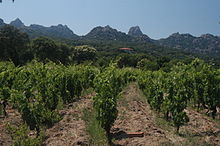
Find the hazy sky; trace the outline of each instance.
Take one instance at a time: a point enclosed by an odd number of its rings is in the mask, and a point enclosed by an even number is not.
[[[198,36],[205,33],[211,33],[216,35],[220,35],[220,24],[218,23],[220,20],[220,0],[15,0],[15,3],[12,3],[12,0],[4,0],[0,5],[0,17],[7,23],[19,17],[26,25],[35,24],[41,24],[47,26],[61,24],[67,24],[77,35],[84,35],[87,33],[93,28],[97,26],[103,26],[108,25],[123,32],[127,32],[130,27],[133,26],[139,25],[144,33],[153,38],[159,38],[166,37],[174,32],[189,33]]]

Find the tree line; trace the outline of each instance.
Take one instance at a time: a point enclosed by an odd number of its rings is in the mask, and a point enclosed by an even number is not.
[[[27,34],[19,31],[18,29],[12,26],[8,25],[4,26],[0,29],[0,60],[3,61],[7,61],[11,60],[16,66],[21,65],[23,65],[30,61],[34,59],[38,59],[40,61],[45,62],[49,60],[56,62],[60,62],[63,64],[67,64],[73,62],[77,62],[78,64],[86,60],[92,60],[96,58],[96,49],[92,47],[86,45],[80,46],[70,46],[64,43],[58,42],[49,38],[45,37],[40,37],[33,40],[30,40]]]

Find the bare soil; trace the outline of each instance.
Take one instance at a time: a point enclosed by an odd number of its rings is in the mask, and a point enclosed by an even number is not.
[[[116,120],[112,129],[113,137],[113,141],[114,145],[120,146],[124,145],[131,146],[148,146],[157,145],[160,143],[169,143],[169,139],[166,138],[166,136],[165,131],[157,126],[156,125],[154,121],[154,115],[150,108],[150,107],[143,99],[140,90],[138,89],[136,84],[131,84],[126,88],[122,94],[122,96],[118,104],[118,108],[119,114],[117,120]],[[131,137],[126,133],[130,132],[144,132],[144,137]]]
[[[85,122],[82,119],[83,113],[83,109],[88,108],[88,109],[92,107],[92,102],[91,96],[86,96],[88,97],[83,97],[78,101],[72,104],[68,105],[68,107],[59,112],[63,115],[63,119],[57,123],[51,128],[46,130],[46,134],[47,140],[45,141],[45,145],[50,146],[73,146],[77,145],[84,146],[88,146],[89,144],[89,136],[86,132]]]
[[[10,107],[7,107],[6,111],[7,113],[7,117],[5,117],[1,116],[0,119],[0,146],[8,146],[12,145],[12,139],[10,135],[7,130],[7,124],[9,124],[13,126],[19,126],[22,122],[21,115],[15,110]]]
[[[214,120],[203,113],[200,113],[192,109],[188,108],[186,111],[187,115],[189,116],[190,122],[185,126],[182,129],[183,137],[185,133],[185,135],[187,135],[192,138],[197,139],[198,143],[198,144],[202,144],[206,143],[207,144],[218,145],[220,146],[220,120]]]

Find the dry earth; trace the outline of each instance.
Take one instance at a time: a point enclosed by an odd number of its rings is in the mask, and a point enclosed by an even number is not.
[[[138,89],[136,84],[131,84],[125,89],[119,102],[118,105],[119,114],[117,119],[112,130],[114,142],[112,142],[116,145],[120,145],[135,146],[157,145],[160,143],[169,143],[169,139],[166,138],[165,131],[162,129],[156,126],[154,120],[154,115],[149,106],[143,99],[140,94],[140,90]],[[130,137],[126,134],[130,132],[144,132],[144,137]]]
[[[8,115],[6,116],[8,117],[2,117],[1,115],[0,122],[0,146],[8,146],[12,145],[12,139],[6,128],[9,123],[14,126],[18,126],[22,123],[21,116],[17,111],[12,109],[13,108],[9,107],[6,110]]]
[[[92,107],[92,101],[91,96],[86,96],[88,97],[82,97],[79,101],[69,105],[66,109],[65,109],[59,112],[64,116],[62,120],[57,123],[51,128],[46,131],[46,135],[47,139],[44,143],[48,146],[72,146],[76,145],[87,146],[89,145],[89,136],[86,132],[85,122],[82,119],[83,113],[83,109]]]

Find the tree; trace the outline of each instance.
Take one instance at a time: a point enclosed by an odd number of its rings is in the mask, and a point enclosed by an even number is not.
[[[70,47],[67,45],[63,43],[62,43],[58,44],[58,45],[60,53],[59,56],[59,61],[64,64],[68,64],[71,60],[71,56],[72,52]]]
[[[136,55],[127,54],[123,54],[121,55],[120,55],[117,61],[117,63],[119,68],[128,67],[136,67],[137,63],[139,59],[139,56],[135,54]]]
[[[15,65],[18,65],[24,62],[25,61],[24,58],[23,58],[28,51],[27,46],[29,42],[29,38],[27,34],[19,31],[18,29],[14,27],[9,25],[4,25],[0,30],[0,53],[0,60],[5,60],[3,61],[12,60]]]
[[[148,60],[148,59],[145,58],[141,60],[137,63],[137,67],[141,69],[146,70],[155,71],[159,69],[159,64],[158,66],[157,62]]]
[[[46,61],[44,60],[48,59],[52,61],[58,61],[61,53],[61,49],[60,51],[58,44],[57,46],[56,42],[49,38],[45,37],[40,37],[38,38],[33,40],[32,43],[32,50],[34,54],[34,57],[39,59],[41,61]]]
[[[78,46],[74,48],[74,56],[78,64],[79,64],[84,61],[89,60],[94,60],[96,55],[96,49],[87,45],[82,45],[84,46]]]

